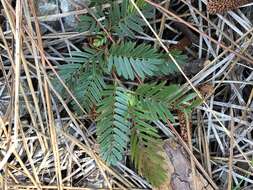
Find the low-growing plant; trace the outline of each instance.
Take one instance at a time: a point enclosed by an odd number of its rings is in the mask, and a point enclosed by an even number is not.
[[[100,146],[100,154],[103,159],[109,165],[117,165],[119,161],[122,161],[127,151],[130,152],[130,157],[138,173],[145,177],[154,186],[158,186],[166,179],[165,160],[163,152],[163,143],[159,131],[153,123],[159,119],[165,123],[171,122],[175,122],[175,114],[177,109],[189,113],[198,100],[195,93],[185,94],[177,83],[168,85],[166,82],[157,81],[157,77],[175,74],[178,70],[167,54],[156,49],[149,44],[143,41],[133,42],[137,34],[141,34],[146,30],[145,23],[138,14],[128,0],[118,1],[100,1],[92,0],[90,5],[95,6],[96,10],[90,15],[82,16],[78,29],[82,31],[87,30],[90,32],[89,44],[82,51],[72,52],[72,56],[66,59],[69,63],[59,67],[59,74],[85,110],[89,113],[96,111],[96,133],[98,142]],[[140,7],[147,19],[151,19],[155,10],[151,7],[147,5],[141,0],[135,1]],[[187,57],[180,52],[174,51],[171,53],[180,64],[184,64]],[[60,84],[57,85],[58,91],[68,97],[66,90]],[[75,112],[81,114],[81,111],[73,100],[72,104]],[[101,3],[110,3],[110,7],[105,9],[101,9]],[[112,40],[107,36],[108,34],[114,39]]]

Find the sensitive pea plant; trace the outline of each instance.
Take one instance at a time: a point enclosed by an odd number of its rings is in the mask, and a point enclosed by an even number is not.
[[[155,48],[150,44],[143,41],[134,42],[135,36],[147,30],[146,23],[128,0],[120,2],[116,1],[100,1],[92,0],[90,6],[96,6],[87,15],[81,16],[78,31],[88,31],[90,34],[88,42],[83,49],[83,51],[71,52],[71,57],[66,58],[69,64],[65,64],[59,67],[59,74],[83,108],[90,116],[89,120],[95,120],[96,126],[96,135],[99,146],[100,156],[108,165],[115,166],[128,155],[137,172],[147,179],[154,186],[158,186],[163,183],[167,175],[164,167],[166,164],[163,152],[163,142],[159,130],[155,127],[154,122],[159,120],[165,123],[171,122],[175,122],[175,113],[179,110],[187,114],[191,113],[191,110],[199,101],[194,93],[187,94],[182,90],[178,84],[169,84],[158,79],[163,76],[172,75],[179,71],[167,54]],[[141,0],[137,0],[136,3],[140,8],[146,18],[151,20],[154,15],[154,9]],[[179,64],[183,65],[186,61],[186,56],[176,50],[171,53],[176,59]],[[56,78],[53,82],[58,83],[57,88],[67,98],[68,94],[65,88],[59,84],[59,82]],[[77,114],[83,114],[75,101],[71,101],[72,107]],[[109,7],[103,9],[100,5],[104,3],[110,3]]]

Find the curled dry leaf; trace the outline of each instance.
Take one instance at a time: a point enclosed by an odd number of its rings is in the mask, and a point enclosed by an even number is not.
[[[155,189],[156,190],[193,190],[191,189],[200,190],[210,190],[214,189],[212,187],[199,172],[196,172],[196,177],[193,177],[191,166],[189,159],[187,155],[188,155],[184,150],[182,146],[178,144],[175,140],[171,139],[168,140],[164,142],[164,149],[166,156],[166,161],[167,163],[166,168],[168,173],[168,177],[165,183],[163,183],[160,187]],[[194,180],[197,188],[193,188]]]

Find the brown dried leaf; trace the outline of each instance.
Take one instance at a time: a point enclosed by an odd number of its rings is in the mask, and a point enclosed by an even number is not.
[[[191,165],[189,160],[187,156],[188,155],[184,150],[182,146],[178,144],[175,140],[172,139],[168,140],[164,143],[164,149],[167,156],[166,155],[167,161],[167,165],[168,177],[167,181],[158,188],[155,188],[155,190],[190,190],[194,189],[193,186],[195,180],[196,187],[195,190],[213,190],[213,189],[200,173],[198,171],[195,178],[193,177],[191,169]]]

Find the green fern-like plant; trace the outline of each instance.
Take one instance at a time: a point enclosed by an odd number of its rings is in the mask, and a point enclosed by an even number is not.
[[[159,52],[151,46],[146,44],[136,45],[136,43],[130,42],[124,42],[126,43],[116,44],[112,45],[109,51],[108,65],[108,70],[110,73],[113,69],[116,70],[117,74],[128,80],[133,80],[139,77],[143,80],[147,77],[158,76],[166,75],[175,73],[179,70],[177,68],[167,55]],[[180,51],[173,51],[171,54],[177,58],[179,64],[183,65],[186,61],[186,58],[183,54],[180,58]]]
[[[109,165],[116,166],[126,155],[130,148],[130,156],[136,171],[144,177],[154,186],[159,186],[166,178],[166,172],[164,168],[166,164],[162,146],[163,141],[160,135],[160,131],[154,126],[155,121],[159,120],[165,123],[169,121],[175,123],[175,114],[178,109],[188,114],[201,102],[197,97],[195,93],[186,93],[181,89],[179,85],[167,85],[166,82],[157,82],[157,77],[178,73],[177,68],[167,54],[156,49],[148,43],[140,42],[136,43],[131,41],[137,33],[141,33],[145,31],[145,23],[138,14],[132,4],[127,0],[123,0],[122,2],[110,0],[91,0],[91,6],[95,6],[95,11],[91,14],[87,14],[81,17],[79,28],[81,30],[88,30],[90,35],[83,50],[71,52],[71,56],[65,58],[67,63],[58,67],[58,73],[84,109],[91,115],[90,119],[96,123],[96,135],[100,148],[100,154],[102,159]],[[146,17],[151,19],[154,10],[150,7],[142,0],[135,0],[136,4],[140,7]],[[186,61],[187,57],[177,50],[169,53],[171,53],[179,64],[183,65]],[[58,80],[54,78],[55,85],[64,98],[70,98],[65,88],[61,86]],[[78,114],[82,114],[81,111],[74,101],[71,102],[72,109]],[[114,39],[109,39],[106,33],[101,28],[101,24]],[[110,7],[103,10],[100,6],[104,3],[109,3]],[[130,81],[135,83],[139,82],[138,86],[132,85],[127,85]]]
[[[131,140],[130,144],[131,154],[131,158],[138,172],[149,180],[152,185],[158,186],[165,180],[166,176],[166,172],[164,168],[165,164],[165,159],[163,154],[162,156],[162,147],[163,143],[157,130],[151,123],[154,118],[149,116],[156,113],[152,111],[149,107],[146,107],[141,101],[137,101],[135,106],[133,105],[131,114],[132,118],[133,124],[131,132]]]
[[[177,102],[178,106],[186,107],[187,104],[191,105],[192,101],[196,98],[193,94],[183,95],[178,85],[167,86],[163,83],[157,84],[141,84],[135,91],[128,90],[124,88],[114,86],[104,92],[105,94],[104,98],[100,104],[98,110],[99,114],[97,126],[97,132],[100,149],[101,157],[109,164],[115,165],[122,160],[122,156],[127,147],[128,141],[130,140],[131,157],[138,172],[145,177],[155,186],[159,186],[166,178],[166,172],[164,168],[165,164],[165,160],[162,148],[163,144],[157,129],[153,126],[153,122],[158,120],[175,122],[174,117],[170,109],[174,109],[174,103]]]
[[[97,119],[97,131],[98,141],[100,145],[100,150],[102,158],[109,164],[116,165],[118,161],[122,160],[124,152],[127,148],[128,142],[129,142],[130,130],[129,111],[128,113],[129,105],[129,98],[126,90],[122,87],[108,86],[106,90],[103,92],[104,98],[102,102],[98,106],[98,110],[99,116]]]
[[[116,33],[121,38],[125,37],[129,37],[134,38],[136,33],[142,33],[144,30],[145,23],[139,14],[135,10],[132,5],[128,0],[123,0],[121,4],[117,1],[106,1],[111,3],[110,9],[109,7],[106,14],[98,5],[102,4],[96,0],[92,2],[93,5],[97,5],[97,9],[92,13],[95,15],[85,15],[80,17],[81,22],[78,27],[79,31],[89,31],[92,33],[102,31],[101,24],[104,28],[112,34]],[[137,2],[146,18],[152,18],[154,15],[154,9],[150,6],[148,6],[145,2],[138,0]],[[98,24],[98,20],[101,25]]]
[[[99,51],[94,50],[89,48],[82,52],[71,52],[72,57],[65,59],[70,62],[74,62],[73,64],[69,64],[63,65],[59,67],[59,74],[69,88],[82,106],[85,110],[89,112],[91,108],[101,101],[101,94],[104,89],[106,85],[103,78],[103,73],[101,69],[99,64],[99,60],[101,61],[103,54]],[[54,86],[56,86],[58,91],[65,97],[67,97],[66,91],[63,86],[58,83],[60,82],[54,79]],[[81,111],[74,101],[71,101],[72,104],[75,110],[79,113]]]
[[[94,106],[101,101],[101,94],[106,85],[100,72],[95,69],[92,70],[88,70],[88,71],[83,73],[75,83],[77,82],[78,86],[77,84],[73,89],[73,92],[76,97],[84,108],[89,112],[92,108]],[[77,111],[78,109],[78,108],[75,104],[75,102],[73,102],[73,104],[76,108]]]
[[[155,72],[159,70],[159,65],[163,65],[164,61],[160,56],[155,49],[148,45],[142,44],[138,46],[137,47],[135,43],[129,42],[128,43],[117,45],[113,45],[110,49],[110,55],[108,59],[108,71],[111,72],[113,68],[116,69],[117,73],[119,76],[123,76],[125,79],[129,79],[133,80],[138,76],[143,79],[147,76],[153,76]]]
[[[164,167],[166,165],[164,155],[160,154],[163,152],[162,147],[163,143],[161,139],[159,139],[159,136],[152,126],[145,123],[136,119],[138,121],[137,122],[134,129],[132,129],[131,138],[131,158],[134,163],[136,168],[137,168],[138,173],[147,178],[154,187],[158,186],[163,183],[167,176]]]
[[[162,152],[162,141],[157,130],[152,123],[155,121],[160,120],[166,123],[169,120],[174,123],[175,121],[172,111],[176,109],[188,109],[189,112],[196,104],[196,95],[193,93],[184,95],[177,84],[168,86],[164,83],[145,83],[139,86],[135,89],[129,89],[119,86],[118,81],[112,85],[104,80],[105,76],[116,71],[117,75],[122,77],[122,80],[134,80],[138,77],[143,79],[156,76],[161,66],[166,63],[164,55],[158,52],[148,45],[137,45],[131,42],[124,43],[126,44],[112,45],[105,54],[100,54],[95,51],[73,53],[73,57],[68,59],[76,63],[62,66],[59,73],[65,81],[85,110],[89,112],[95,105],[98,117],[96,118],[97,128],[97,136],[100,147],[100,156],[110,165],[115,165],[122,160],[129,145],[131,150],[131,157],[138,172],[149,180],[152,185],[157,186],[166,178],[166,173],[163,167],[165,164]],[[80,113],[78,108],[73,101],[72,103],[74,110]]]

